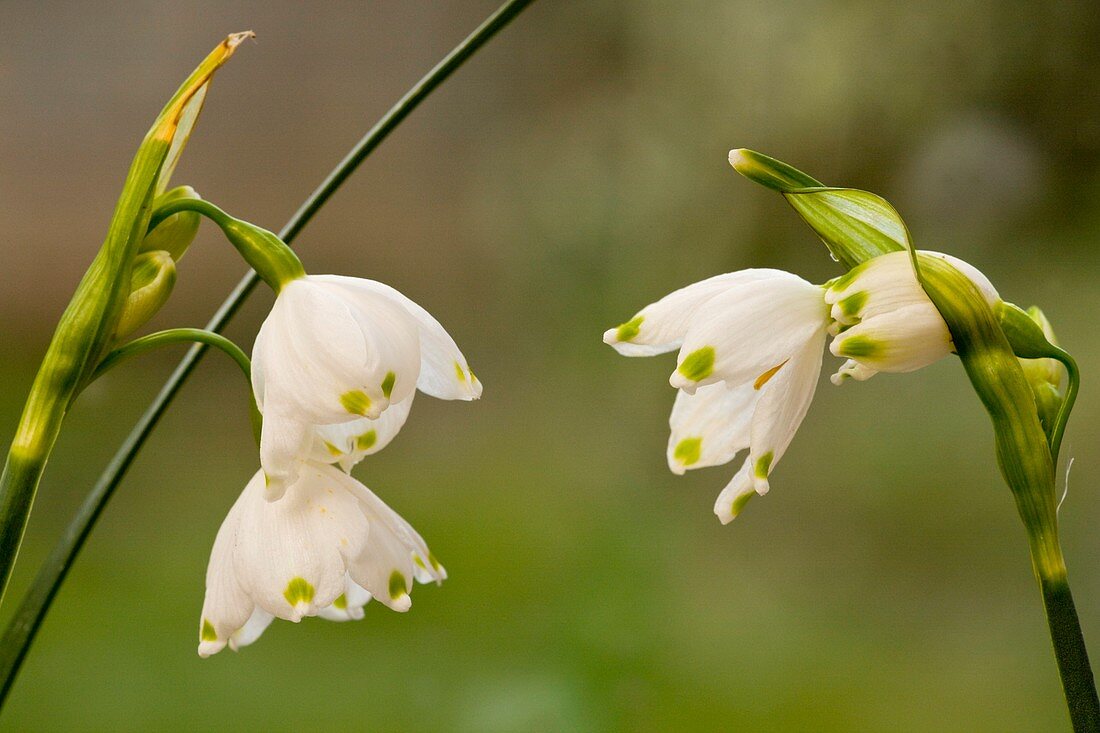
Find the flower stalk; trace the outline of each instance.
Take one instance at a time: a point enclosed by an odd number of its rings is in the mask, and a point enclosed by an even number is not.
[[[1053,344],[1039,322],[1046,319],[1002,301],[991,305],[975,283],[948,260],[916,252],[902,218],[887,201],[866,191],[821,186],[816,180],[786,164],[753,151],[734,150],[729,161],[739,173],[764,186],[780,192],[822,239],[835,259],[849,268],[889,252],[908,250],[917,279],[947,325],[954,350],[993,423],[997,459],[1003,478],[1009,487],[1026,530],[1034,573],[1040,586],[1056,659],[1074,731],[1100,731],[1100,705],[1083,637],[1069,586],[1065,562],[1058,538],[1055,473],[1060,445],[1079,386],[1079,372],[1073,357]],[[1058,391],[1057,379],[1041,367],[1030,367],[1026,375],[1020,360],[1052,359],[1063,364],[1069,377],[1064,395]]]
[[[200,109],[210,80],[249,33],[233,34],[211,52],[176,92],[147,133],[134,158],[103,245],[79,285],[56,330],[31,389],[0,479],[0,602],[6,589],[44,467],[59,433],[65,413],[76,395],[90,378],[104,353],[109,349],[128,298],[133,261],[148,228],[152,200],[164,190]]]

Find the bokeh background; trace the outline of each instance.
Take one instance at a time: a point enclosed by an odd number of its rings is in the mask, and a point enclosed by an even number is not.
[[[783,267],[820,282],[838,273],[822,247],[780,198],[731,172],[727,149],[747,145],[789,161],[827,182],[877,190],[900,208],[921,247],[947,250],[981,267],[1010,301],[1042,304],[1087,380],[1063,452],[1075,459],[1062,515],[1063,539],[1086,634],[1100,656],[1100,511],[1094,490],[1100,481],[1100,248],[1100,17],[1093,3],[945,0],[926,3],[546,0],[535,5],[419,109],[352,178],[296,243],[309,270],[382,278],[442,318],[486,384],[483,401],[470,405],[421,399],[400,438],[356,473],[420,530],[452,575],[442,588],[419,587],[405,616],[372,604],[360,623],[276,622],[255,647],[201,661],[194,652],[208,550],[225,512],[256,467],[241,382],[232,365],[215,354],[203,363],[125,481],[70,575],[0,719],[3,730],[411,730],[415,731],[682,730],[1038,731],[1068,726],[1021,526],[995,467],[988,422],[954,358],[917,373],[833,388],[824,378],[809,416],[773,479],[773,491],[724,528],[710,510],[733,465],[675,478],[664,464],[671,358],[625,361],[599,341],[602,331],[668,291],[715,273],[753,266]],[[495,1],[397,2],[0,3],[0,443],[6,445],[53,325],[102,237],[133,151],[155,113],[186,73],[227,32],[251,28],[258,34],[219,75],[177,177],[231,212],[276,230],[357,138],[400,94],[496,6]],[[179,356],[162,353],[125,366],[91,388],[72,411],[39,495],[10,597],[16,599],[92,481]],[[149,328],[203,324],[244,269],[215,231],[205,227],[185,260],[174,299]],[[258,292],[229,331],[248,346],[272,298]]]

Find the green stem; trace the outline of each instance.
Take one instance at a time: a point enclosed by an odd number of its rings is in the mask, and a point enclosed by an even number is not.
[[[1039,579],[1055,655],[1073,728],[1078,733],[1100,731],[1100,704],[1080,624],[1066,576]]]
[[[251,386],[251,363],[249,357],[232,341],[218,333],[196,328],[177,328],[150,334],[134,340],[108,354],[97,367],[92,377],[93,381],[121,362],[132,357],[163,346],[182,343],[200,343],[220,349],[238,365]]]
[[[208,348],[204,343],[190,349],[118,450],[85,499],[36,577],[0,641],[0,706],[5,701],[25,656],[55,596],[96,521],[152,431]],[[407,92],[363,137],[294,214],[278,235],[281,240],[289,244],[366,158],[425,98],[488,41],[531,4],[534,0],[509,0]],[[223,329],[259,282],[259,275],[250,271],[241,280],[207,324],[206,330],[216,332]]]
[[[1066,367],[1068,377],[1066,392],[1059,410],[1051,436],[1051,452],[1055,466],[1057,463],[1061,444],[1069,416],[1072,410],[1079,390],[1080,380],[1080,374],[1075,359],[1069,354],[1061,349],[1056,349],[1056,358]]]
[[[98,366],[88,383],[98,378],[115,366],[128,359],[159,347],[183,343],[200,343],[220,349],[236,363],[242,372],[246,382],[250,411],[250,420],[257,445],[259,445],[262,426],[262,416],[256,403],[251,381],[251,360],[233,341],[215,332],[193,328],[177,328],[150,334],[135,340],[109,353]]]

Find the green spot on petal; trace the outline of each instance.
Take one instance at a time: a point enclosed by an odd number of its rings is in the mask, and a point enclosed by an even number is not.
[[[382,392],[387,399],[390,397],[396,380],[396,376],[394,372],[390,370],[381,384]]]
[[[753,497],[757,496],[757,492],[753,491],[742,494],[735,498],[731,506],[731,516],[736,517]]]
[[[845,289],[862,273],[865,268],[858,266],[829,282],[828,288],[833,291],[841,291]]]
[[[770,451],[761,456],[755,463],[754,470],[756,477],[764,479],[768,477],[773,458],[773,453]]]
[[[407,589],[406,580],[402,573],[398,571],[394,571],[391,575],[389,581],[389,594],[392,600],[396,600],[407,594]]]
[[[204,641],[214,642],[218,640],[217,634],[214,627],[209,620],[204,619],[202,624],[201,633],[201,640]]]
[[[868,291],[858,291],[836,302],[836,304],[844,315],[851,317],[858,315],[865,305],[868,298]]]
[[[365,416],[371,405],[371,400],[362,390],[351,390],[340,396],[340,402],[346,411],[356,415]]]
[[[626,322],[618,326],[616,332],[616,340],[620,342],[628,342],[635,338],[639,334],[640,326],[644,320],[644,316],[639,315]]]
[[[324,441],[324,445],[326,449],[332,456],[337,457],[341,456],[343,453],[340,448],[339,448],[332,443],[328,441]]]
[[[842,340],[838,348],[838,355],[849,358],[859,359],[860,358],[872,358],[882,353],[884,349],[883,343],[863,335],[854,335],[850,337]]]
[[[356,438],[356,450],[368,450],[376,443],[377,439],[376,431],[372,429]]]
[[[296,577],[289,582],[283,595],[291,606],[294,607],[300,604],[306,604],[311,603],[316,589],[302,577]]]
[[[433,569],[437,571],[441,570],[441,565],[433,554],[429,551],[428,560]]]
[[[415,564],[422,569],[427,570],[427,567],[424,562],[422,558],[418,555],[413,555],[413,559]]]
[[[346,610],[347,606],[346,594],[342,594],[337,598],[333,601],[333,607],[339,610]]]
[[[689,354],[678,367],[678,371],[689,380],[698,382],[710,375],[713,371],[715,356],[715,349],[711,346],[706,346]]]
[[[461,382],[466,382],[466,374],[464,369],[459,361],[455,360],[454,362],[454,366],[457,379]]]
[[[674,455],[675,459],[685,466],[691,465],[700,460],[702,437],[694,437],[681,440],[676,446],[674,450]]]

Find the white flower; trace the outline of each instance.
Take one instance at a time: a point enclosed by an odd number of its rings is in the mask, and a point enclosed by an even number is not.
[[[953,351],[951,337],[945,322],[918,282],[912,268],[909,253],[903,251],[880,256],[866,261],[832,283],[827,289],[825,296],[836,324],[833,329],[837,334],[829,348],[834,355],[849,359],[831,379],[836,385],[848,377],[863,381],[879,371],[896,372],[914,371],[935,362]],[[1000,300],[997,291],[982,273],[964,261],[941,253],[922,251],[922,255],[944,259],[969,278],[983,293],[991,305]]]
[[[747,447],[748,455],[715,504],[715,512],[724,524],[732,520],[751,496],[768,492],[770,476],[805,416],[816,389],[827,335],[833,334],[832,353],[850,358],[833,380],[837,383],[846,375],[865,380],[878,371],[902,372],[928,365],[952,351],[947,326],[917,281],[905,251],[872,259],[825,286],[817,286],[787,272],[765,269],[752,269],[716,276],[675,291],[640,311],[634,318],[604,333],[604,340],[625,356],[649,356],[679,349],[678,363],[669,383],[679,389],[671,416],[667,456],[671,471],[681,474],[690,469],[725,464]],[[978,270],[956,259],[935,253],[922,253],[945,258],[971,278],[994,303],[997,293]]]
[[[260,330],[253,349],[252,378],[257,403],[264,417],[261,445],[261,464],[268,480],[268,499],[278,499],[294,480],[303,457],[316,456],[315,445],[328,443],[340,451],[330,453],[326,459],[348,465],[365,454],[362,450],[346,451],[341,435],[362,436],[375,429],[374,448],[379,449],[397,432],[407,415],[415,388],[441,399],[477,400],[483,389],[451,337],[428,312],[391,287],[371,280],[330,275],[303,277],[285,284]],[[391,410],[397,411],[392,417],[382,419]]]
[[[822,288],[784,271],[755,269],[721,275],[681,289],[647,307],[627,323],[605,332],[604,340],[625,355],[651,355],[680,348],[677,367],[669,382],[680,389],[670,420],[669,465],[674,472],[727,463],[742,449],[750,449],[742,467],[720,496],[715,509],[722,522],[730,521],[750,495],[767,493],[769,475],[785,451],[805,415],[816,388],[830,317]]]
[[[442,583],[447,574],[412,527],[362,484],[331,465],[307,461],[299,468],[299,476],[279,502],[267,501],[263,471],[257,472],[228,513],[214,542],[206,578],[206,593],[199,630],[199,655],[208,657],[228,645],[235,650],[256,640],[275,617],[297,622],[303,617],[318,615],[331,620],[361,619],[364,606],[372,597],[398,612],[410,609],[412,581]]]

